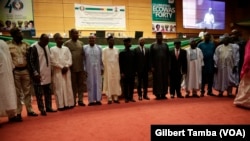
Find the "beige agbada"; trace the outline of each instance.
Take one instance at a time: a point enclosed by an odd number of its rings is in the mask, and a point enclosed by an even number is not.
[[[187,90],[189,90],[196,89],[196,90],[200,89],[201,84],[201,80],[202,74],[201,76],[202,70],[202,66],[204,65],[203,60],[203,56],[202,51],[198,48],[194,49],[188,48],[187,51],[187,57],[188,65],[187,74],[185,80],[185,86]],[[192,59],[191,54],[196,54],[196,58],[194,59]]]
[[[15,116],[15,111],[17,108],[17,102],[16,91],[14,81],[13,72],[13,66],[11,57],[10,52],[8,46],[4,41],[0,40],[0,85],[0,116],[7,116],[11,117]]]
[[[103,49],[102,59],[104,66],[104,73],[103,90],[104,92],[107,96],[109,98],[114,95],[115,96],[120,96],[121,94],[120,77],[119,59],[119,52],[117,48],[113,47],[113,49],[111,49],[108,47],[107,47]]]
[[[62,72],[62,68],[64,67],[68,67],[68,68],[72,65],[72,57],[70,51],[67,47],[63,46],[60,48],[55,46],[50,49],[51,53],[51,64],[53,68],[52,69],[53,71],[52,76],[54,89],[54,93],[56,96],[57,107],[59,108],[63,108],[66,106],[73,106],[74,104],[74,98],[72,89],[71,78],[71,73],[69,68],[66,74],[63,75]]]

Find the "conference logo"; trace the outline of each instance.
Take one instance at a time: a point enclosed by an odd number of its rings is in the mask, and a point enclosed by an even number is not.
[[[14,9],[18,11],[23,9],[24,5],[22,1],[20,0],[14,0],[12,3],[13,10]]]

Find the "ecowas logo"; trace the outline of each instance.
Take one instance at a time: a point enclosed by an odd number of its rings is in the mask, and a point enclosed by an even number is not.
[[[24,5],[22,1],[20,0],[14,0],[12,3],[11,0],[7,0],[7,1],[4,7],[5,8],[9,10],[9,13],[12,13],[12,9],[17,10],[15,11],[19,11],[23,9],[24,7]]]
[[[12,3],[12,7],[16,10],[18,11],[23,9],[24,5],[22,1],[20,0],[14,0]]]

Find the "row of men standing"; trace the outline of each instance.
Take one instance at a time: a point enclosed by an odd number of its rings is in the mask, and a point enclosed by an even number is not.
[[[48,112],[56,112],[56,110],[52,109],[51,90],[52,77],[53,79],[54,93],[56,97],[57,106],[58,110],[62,110],[74,107],[78,103],[79,106],[85,106],[83,99],[83,94],[85,91],[86,86],[83,82],[87,82],[88,86],[88,94],[89,106],[96,105],[101,105],[102,82],[103,66],[103,62],[111,64],[118,59],[119,52],[115,47],[113,56],[106,55],[108,62],[102,56],[102,50],[100,46],[95,44],[95,37],[93,36],[89,37],[89,44],[83,46],[83,43],[78,39],[79,35],[76,29],[71,29],[71,39],[65,42],[63,47],[63,40],[61,35],[57,33],[53,36],[56,42],[56,46],[49,49],[48,46],[49,40],[48,35],[44,34],[41,35],[39,41],[31,45],[28,44],[22,41],[23,39],[21,31],[17,27],[9,30],[13,40],[7,41],[7,45],[3,42],[1,42],[4,50],[9,50],[4,54],[9,54],[7,62],[11,63],[10,68],[3,68],[6,74],[13,74],[14,82],[15,83],[11,84],[12,81],[8,81],[8,87],[2,87],[8,91],[4,91],[1,95],[6,101],[10,101],[11,108],[4,101],[1,112],[8,113],[9,121],[22,121],[22,103],[24,103],[26,107],[28,116],[39,116],[34,111],[31,105],[31,89],[34,87],[38,108],[41,113],[41,115],[46,116]],[[120,79],[120,73],[110,65],[112,72],[115,71],[115,73],[109,73],[106,66],[107,72],[105,76],[110,75],[119,74],[119,77],[115,76],[110,76],[108,82],[104,84],[104,90],[107,90],[108,99],[110,104],[112,101],[112,94],[115,94],[114,99],[114,103],[119,103],[118,96],[121,94],[120,89],[120,83],[111,79],[116,78]],[[113,38],[109,38],[109,48],[112,49],[114,42]],[[3,96],[9,93],[8,92],[12,94],[13,98],[7,98]],[[112,64],[119,68],[119,63],[115,64]],[[43,101],[43,96],[44,94],[45,104]],[[113,86],[113,91],[109,90]],[[110,82],[115,85],[111,86]],[[108,89],[106,85],[106,84],[108,84]],[[143,97],[147,99],[149,97]]]
[[[204,58],[198,56],[197,51],[192,57],[192,51],[187,55],[185,50],[180,49],[181,41],[174,41],[175,49],[170,52],[167,44],[163,42],[162,32],[156,33],[156,42],[151,45],[149,49],[144,47],[144,39],[140,38],[138,47],[133,51],[130,49],[131,45],[131,39],[124,39],[124,43],[125,49],[120,52],[114,46],[114,38],[109,36],[108,41],[109,47],[102,50],[100,46],[96,44],[94,35],[89,37],[89,44],[83,46],[82,42],[78,40],[79,36],[77,30],[71,29],[71,39],[64,43],[60,33],[54,36],[57,46],[53,47],[50,50],[47,45],[49,41],[47,34],[42,34],[39,41],[29,48],[28,44],[22,42],[22,37],[19,29],[12,29],[11,33],[13,40],[8,43],[14,66],[14,74],[16,89],[18,100],[17,117],[9,120],[21,120],[21,113],[22,109],[21,98],[21,93],[24,93],[24,102],[27,108],[28,116],[37,116],[31,106],[30,83],[29,76],[31,76],[35,91],[39,110],[40,110],[42,115],[46,115],[46,112],[56,112],[52,109],[50,88],[52,74],[53,75],[54,84],[58,110],[62,110],[73,107],[78,103],[79,106],[85,106],[83,99],[83,95],[87,87],[89,106],[96,105],[101,105],[102,81],[102,75],[104,72],[104,82],[103,91],[108,95],[108,103],[119,103],[118,97],[121,95],[120,83],[121,78],[122,89],[126,103],[130,101],[135,102],[133,95],[136,74],[138,78],[137,90],[138,89],[139,100],[145,99],[150,100],[147,95],[148,79],[148,72],[152,70],[153,78],[153,93],[157,99],[165,99],[168,92],[168,77],[170,74],[170,94],[173,99],[176,92],[178,98],[183,98],[180,92],[181,82],[183,75],[189,73],[191,69],[188,69],[187,56],[195,60],[200,59],[200,65]],[[205,61],[213,60],[213,47],[206,47],[205,52],[201,53],[205,58],[209,58],[209,60],[204,59],[205,67],[211,63]],[[189,88],[198,90],[201,77],[189,79],[199,83]],[[208,89],[208,95],[212,94],[210,81]],[[204,95],[204,91],[205,81],[203,82],[201,94]],[[45,105],[43,104],[42,93],[45,95]],[[198,65],[198,70],[207,70]],[[30,50],[30,54],[26,55],[28,50]],[[143,91],[140,89],[143,83]],[[203,80],[205,75],[202,72]],[[206,53],[211,55],[206,57]],[[195,50],[196,44],[193,45]],[[50,73],[53,69],[53,74]],[[51,68],[50,65],[54,66]],[[214,68],[213,64],[211,67]]]
[[[106,70],[104,76],[108,76],[110,78],[104,80],[104,90],[108,97],[108,103],[119,103],[118,97],[121,93],[120,90],[120,78],[122,83],[122,88],[125,98],[125,102],[133,101],[134,103],[133,94],[135,73],[134,52],[130,50],[131,44],[131,39],[125,39],[124,41],[125,49],[119,53],[115,47],[113,57],[108,54],[105,62],[104,57],[108,49],[104,49],[104,55],[102,55],[102,50],[100,46],[95,43],[95,37],[91,36],[89,38],[89,44],[83,46],[82,42],[78,40],[78,31],[74,29],[71,30],[71,39],[63,44],[68,47],[62,46],[63,42],[62,38],[60,34],[55,34],[54,38],[57,44],[56,46],[49,49],[48,47],[49,39],[46,34],[42,34],[38,42],[31,45],[31,46],[21,40],[23,40],[21,31],[17,27],[9,30],[13,40],[7,42],[13,66],[13,76],[15,84],[16,94],[17,100],[12,99],[12,103],[17,106],[15,114],[9,114],[9,121],[22,121],[22,102],[24,102],[27,110],[28,116],[37,116],[31,105],[31,87],[34,86],[38,108],[43,116],[47,115],[46,112],[57,112],[52,108],[51,91],[50,87],[52,82],[51,75],[53,78],[54,82],[54,93],[56,96],[58,110],[62,110],[66,108],[73,108],[77,102],[79,106],[86,106],[83,102],[84,83],[86,78],[88,93],[89,106],[96,105],[101,105],[102,81],[102,75],[104,70]],[[168,61],[167,57],[169,52],[167,44],[162,44],[162,34],[157,34],[157,42],[160,43],[160,47],[156,45],[154,59],[153,61],[157,63],[152,67],[155,75],[154,80],[154,92],[157,98],[166,98],[168,78],[168,72],[166,68]],[[145,65],[141,66],[147,72],[137,72],[137,76],[141,76],[139,83],[145,82],[144,87],[143,98],[149,100],[147,93],[147,83],[149,67],[149,60],[144,60]],[[113,37],[108,38],[109,44],[109,49],[113,50],[114,42]],[[145,53],[149,53],[145,47],[144,49],[144,40],[141,40],[139,48],[146,50]],[[142,100],[142,93],[139,89],[139,100]],[[70,95],[71,86],[73,91],[73,95]],[[119,63],[114,64],[114,62],[118,60],[119,57]],[[72,86],[68,82],[69,78],[71,80]],[[106,64],[106,69],[104,69],[103,63]],[[14,88],[7,87],[5,89],[12,89]],[[43,96],[44,94],[45,104],[43,101]],[[63,75],[70,72],[70,75]],[[113,69],[119,67],[119,71],[117,72],[118,69]],[[117,73],[120,75],[112,76]],[[113,81],[112,79],[116,79],[118,81]],[[112,65],[108,66],[107,62]],[[109,90],[113,88],[114,91]]]

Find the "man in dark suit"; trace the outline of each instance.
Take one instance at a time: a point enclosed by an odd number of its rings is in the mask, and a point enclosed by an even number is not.
[[[131,39],[129,38],[127,38],[123,40],[125,48],[125,49],[120,52],[119,55],[119,62],[121,77],[122,90],[125,98],[125,103],[128,103],[129,101],[133,102],[137,102],[133,99],[134,86],[135,82],[135,67],[134,56],[134,52],[130,49],[131,45]]]
[[[166,42],[163,41],[163,36],[162,32],[157,32],[156,35],[156,42],[152,43],[150,47],[150,61],[151,69],[153,76],[153,93],[156,97],[156,100],[165,99],[167,99],[166,95],[168,92],[168,86],[169,68],[169,57],[170,55],[169,48]]]
[[[182,49],[181,48],[181,43],[179,40],[175,40],[177,41],[174,41],[175,48],[171,51],[170,56],[170,92],[171,98],[174,98],[175,92],[176,92],[178,98],[184,98],[181,94],[181,85],[182,75],[186,74],[187,70],[187,63],[186,50]]]
[[[139,38],[139,43],[138,47],[134,49],[135,55],[135,63],[138,83],[137,86],[137,90],[139,98],[137,99],[142,100],[142,84],[143,86],[143,99],[149,100],[149,98],[147,94],[148,82],[148,73],[150,68],[149,65],[149,48],[145,48],[144,45],[144,38],[140,37],[142,38]]]

